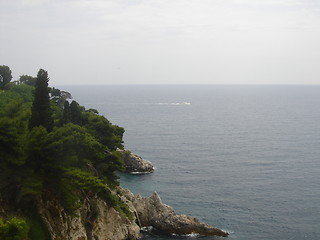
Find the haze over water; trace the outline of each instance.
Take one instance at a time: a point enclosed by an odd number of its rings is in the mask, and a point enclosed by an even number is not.
[[[87,108],[96,108],[113,123],[124,127],[126,131],[124,139],[126,148],[148,160],[152,161],[157,170],[151,175],[121,175],[121,184],[132,191],[146,196],[155,191],[159,193],[164,202],[174,207],[177,212],[191,215],[197,217],[201,220],[230,232],[229,240],[269,239],[282,240],[315,240],[320,239],[320,124],[320,86],[213,86],[206,86],[65,86],[60,88],[71,92],[75,100]],[[177,239],[175,236],[157,236],[147,235],[145,239]]]

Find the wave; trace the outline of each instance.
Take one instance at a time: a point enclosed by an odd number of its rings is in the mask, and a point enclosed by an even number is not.
[[[147,227],[142,227],[141,230],[142,233],[151,234],[153,236],[161,236],[163,233],[152,226],[145,226]],[[196,238],[200,236],[199,234],[195,233],[191,233],[189,234],[172,234],[170,235],[174,237],[177,238],[175,237],[184,238]]]
[[[199,237],[200,235],[196,233],[191,233],[189,234],[185,234],[181,235],[177,234],[172,234],[172,236],[186,237],[191,238]]]
[[[130,172],[130,174],[137,175],[141,175],[153,173],[151,172]]]
[[[158,105],[191,105],[191,103],[189,102],[161,102],[157,103],[154,104]]]
[[[147,227],[143,227],[142,226],[141,231],[146,232],[150,232],[155,229],[151,226],[145,226]]]

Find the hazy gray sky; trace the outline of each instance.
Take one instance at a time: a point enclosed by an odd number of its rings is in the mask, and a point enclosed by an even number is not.
[[[16,80],[22,73],[35,76],[40,67],[49,72],[51,85],[74,84],[229,84],[320,84],[320,0],[315,0],[0,0],[0,65],[9,65]]]

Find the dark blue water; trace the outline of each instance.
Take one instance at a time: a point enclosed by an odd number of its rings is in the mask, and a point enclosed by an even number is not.
[[[101,86],[99,87],[62,87],[71,92],[77,101],[88,108],[96,108],[112,122],[125,128],[125,146],[146,159],[152,161],[156,168],[155,173],[141,176],[121,175],[121,184],[132,191],[146,196],[157,190],[164,202],[173,206],[176,211],[198,217],[201,220],[230,232],[229,240],[274,239],[284,240],[288,239],[297,240],[303,239],[320,240],[320,86]],[[145,239],[178,239],[171,236],[150,236]],[[207,240],[216,238],[202,238]]]

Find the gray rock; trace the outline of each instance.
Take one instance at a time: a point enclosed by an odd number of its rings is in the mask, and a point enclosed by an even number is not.
[[[126,217],[118,212],[113,208],[108,206],[104,201],[96,197],[85,200],[81,208],[77,211],[75,215],[71,215],[66,213],[58,201],[53,197],[41,200],[38,207],[40,215],[46,224],[50,233],[52,240],[92,240],[90,239],[99,240],[135,240],[140,238],[140,228],[134,221],[131,221]]]
[[[172,208],[162,202],[160,197],[156,192],[149,197],[144,197],[132,194],[129,190],[120,187],[113,192],[119,194],[124,204],[125,202],[134,216],[130,221],[125,215],[120,213],[113,208],[109,206],[106,202],[94,195],[87,196],[82,205],[74,214],[68,214],[54,195],[48,193],[39,200],[38,205],[38,210],[41,217],[45,223],[51,236],[52,240],[137,240],[140,236],[140,230],[145,227],[151,226],[165,233],[182,235],[194,233],[205,236],[227,236],[228,234],[207,224],[201,222],[196,218],[189,216],[176,214]],[[6,215],[10,214],[0,207],[0,212]]]
[[[137,217],[139,221],[140,227],[151,226],[159,230],[169,234],[177,234],[181,235],[192,234],[198,234],[204,236],[222,236],[226,237],[228,233],[207,224],[201,222],[196,218],[189,216],[176,214],[172,207],[162,203],[160,196],[156,192],[149,197],[143,197],[139,195],[133,195],[130,191],[123,189],[122,194],[131,202],[137,213]]]
[[[131,151],[125,150],[117,149],[117,151],[121,152],[123,157],[123,159],[125,166],[125,171],[129,173],[137,174],[152,173],[154,170],[154,168],[151,162],[143,159],[139,156],[130,152]]]

